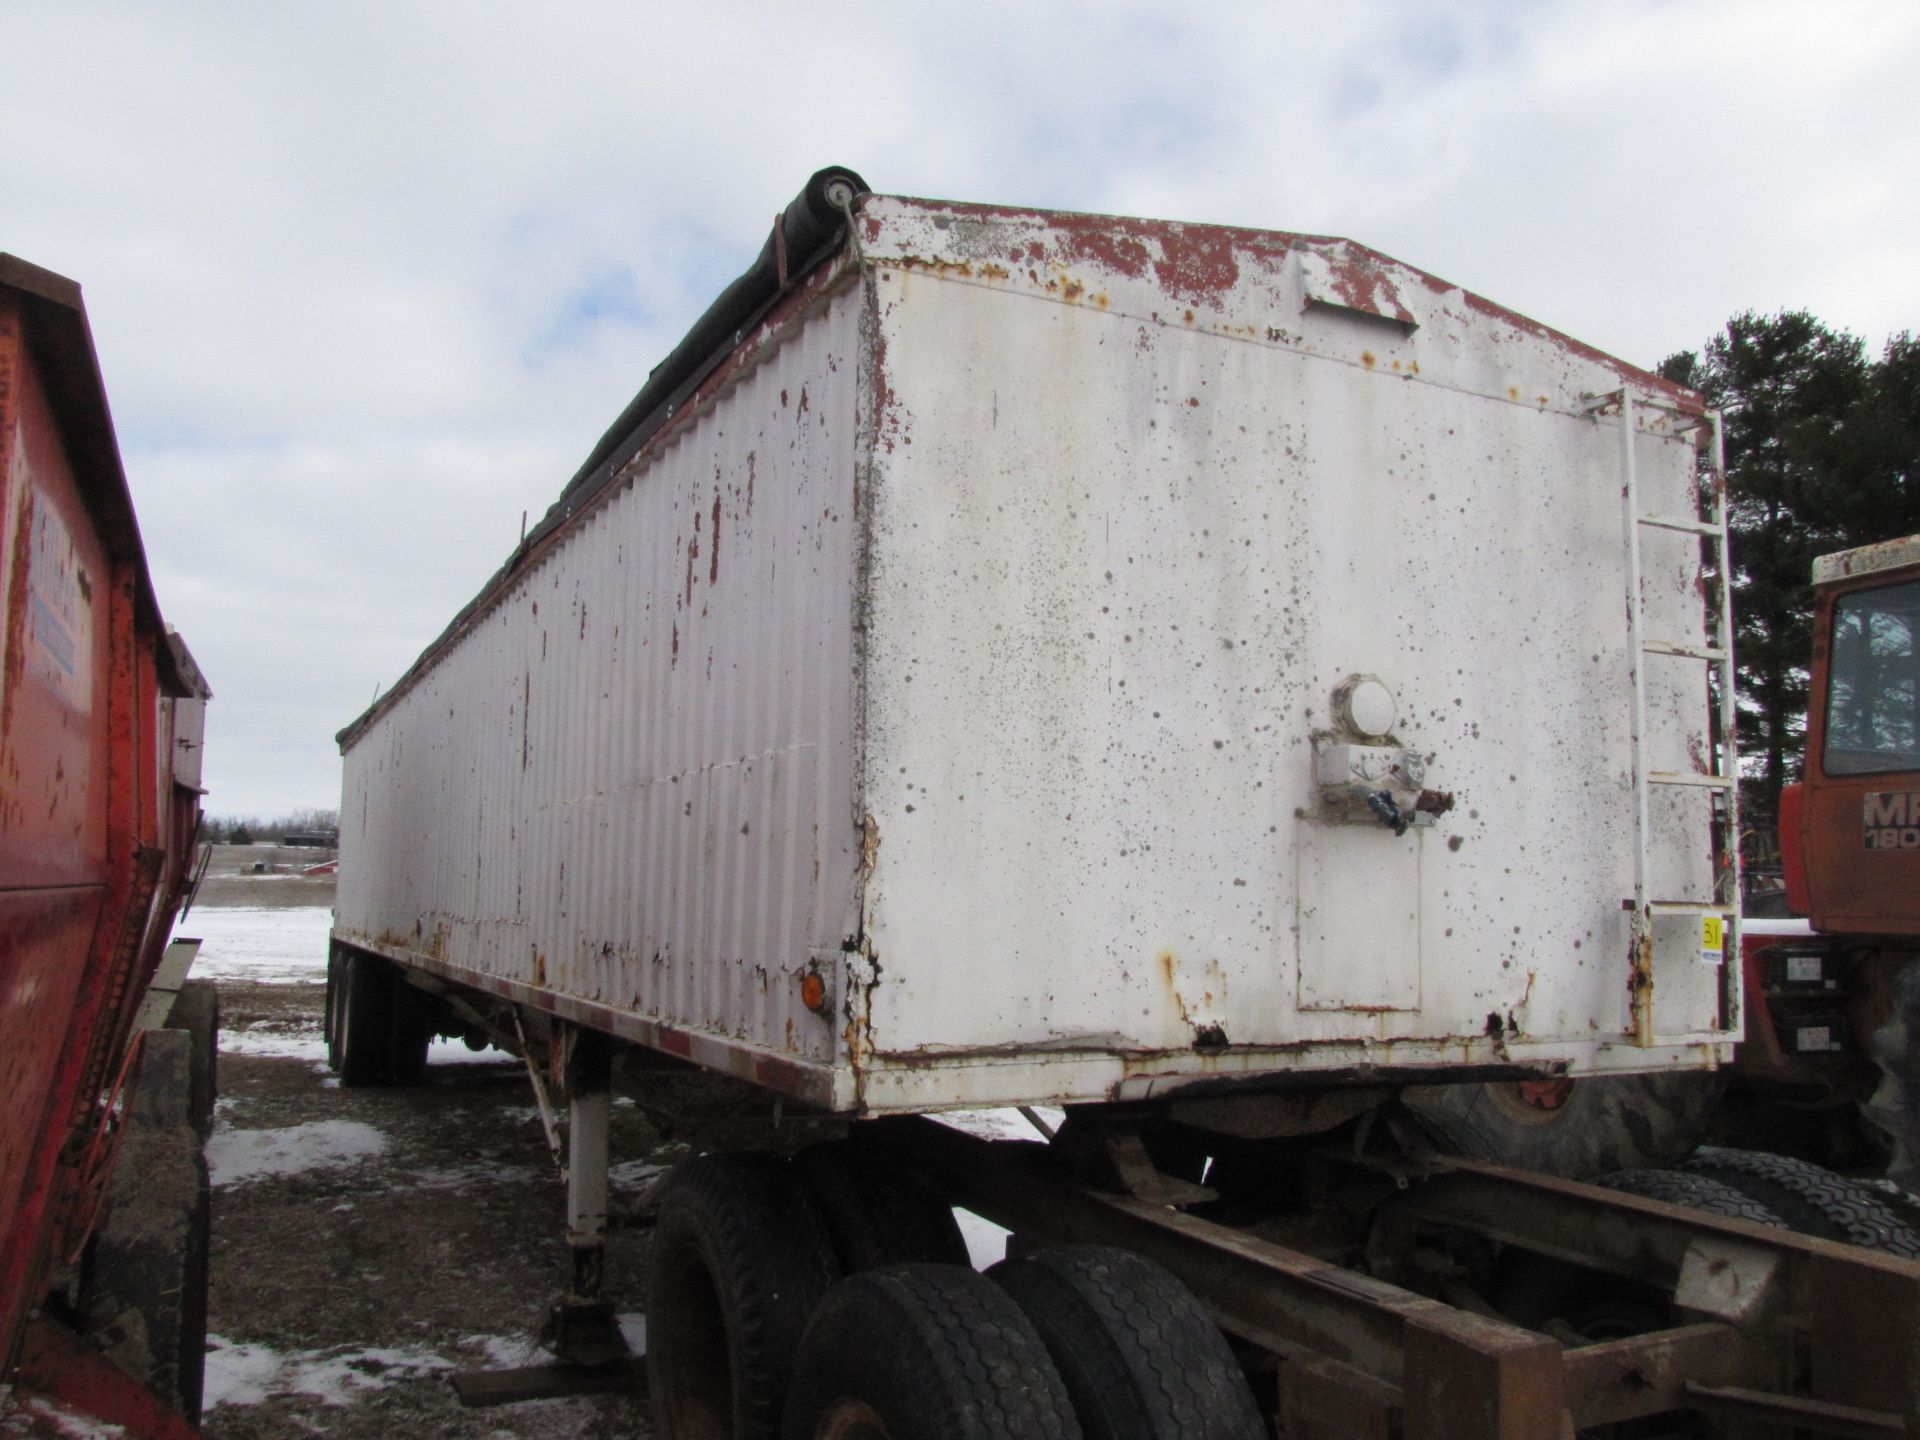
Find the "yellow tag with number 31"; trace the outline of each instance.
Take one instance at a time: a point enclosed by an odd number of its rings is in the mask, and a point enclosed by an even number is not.
[[[1703,964],[1718,964],[1724,959],[1725,921],[1721,915],[1714,914],[1701,917],[1701,939],[1700,958]]]

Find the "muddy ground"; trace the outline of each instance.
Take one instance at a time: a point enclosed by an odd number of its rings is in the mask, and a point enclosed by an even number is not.
[[[598,1437],[647,1435],[644,1399],[610,1396],[535,1401],[482,1410],[463,1409],[448,1382],[453,1370],[535,1363],[532,1335],[567,1274],[561,1193],[524,1070],[504,1056],[474,1057],[443,1043],[424,1087],[400,1090],[342,1090],[326,1071],[319,1044],[321,985],[220,980],[224,1030],[218,1124],[210,1152],[215,1175],[205,1433],[213,1440],[292,1436]],[[630,1103],[614,1110],[615,1201],[633,1197],[671,1156]],[[609,1255],[610,1287],[623,1313],[643,1310],[644,1234],[616,1234]]]

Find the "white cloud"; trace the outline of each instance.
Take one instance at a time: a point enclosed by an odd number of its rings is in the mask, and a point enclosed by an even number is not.
[[[735,0],[690,9],[590,0],[526,8],[465,3],[284,5],[15,0],[0,15],[9,82],[0,91],[0,247],[82,281],[165,611],[194,645],[217,691],[207,769],[217,811],[264,812],[329,803],[338,781],[331,735],[406,664],[494,568],[696,313],[756,252],[775,213],[820,164],[851,163],[881,190],[1158,215],[1353,236],[1643,364],[1700,343],[1736,309],[1802,306],[1877,343],[1914,320],[1920,285],[1908,237],[1920,230],[1919,143],[1903,99],[1920,50],[1920,11],[1844,0],[1814,8],[1781,0],[1641,0],[1607,6],[1359,0],[1352,4],[981,3],[959,9],[848,0],[802,11]]]

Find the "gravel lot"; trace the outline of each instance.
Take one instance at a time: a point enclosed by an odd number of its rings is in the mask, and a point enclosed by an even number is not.
[[[463,1409],[448,1383],[451,1371],[538,1363],[533,1333],[567,1275],[560,1189],[523,1068],[508,1056],[437,1044],[425,1086],[396,1090],[341,1090],[326,1069],[320,1031],[328,908],[287,898],[288,886],[316,883],[270,877],[230,880],[218,899],[272,895],[267,904],[198,907],[181,930],[206,941],[193,973],[219,982],[223,1009],[219,1113],[208,1155],[215,1185],[205,1432],[212,1440],[315,1434],[344,1437],[583,1437],[647,1435],[644,1399],[612,1395],[535,1401],[481,1410]],[[631,1199],[672,1156],[631,1103],[615,1103],[615,1204]],[[639,1338],[646,1240],[632,1232],[616,1235],[609,1256],[609,1287]]]

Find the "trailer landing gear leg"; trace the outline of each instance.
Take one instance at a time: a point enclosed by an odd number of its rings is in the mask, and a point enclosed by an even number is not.
[[[640,1389],[645,1385],[645,1365],[625,1344],[612,1303],[603,1297],[607,1226],[611,1051],[605,1036],[571,1026],[556,1025],[554,1042],[569,1104],[565,1174],[567,1230],[571,1271],[568,1292],[553,1305],[541,1330],[541,1343],[554,1354],[555,1363],[510,1370],[457,1373],[452,1385],[465,1406],[479,1407],[539,1398]]]
[[[542,1338],[561,1361],[592,1368],[631,1359],[612,1305],[603,1295],[607,1215],[611,1052],[606,1039],[595,1032],[567,1027],[566,1077],[569,1106],[567,1186],[567,1232],[572,1272],[569,1292],[552,1308]]]

